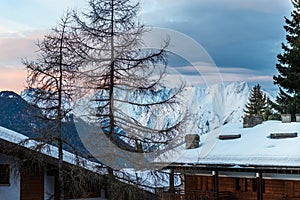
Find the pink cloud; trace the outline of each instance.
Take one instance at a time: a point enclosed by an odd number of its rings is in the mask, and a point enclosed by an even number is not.
[[[26,84],[26,71],[25,69],[17,68],[4,67],[0,67],[0,91],[7,90],[14,91],[18,93],[20,93],[25,88]]]
[[[21,91],[25,88],[26,82],[26,71],[24,65],[22,68],[21,59],[23,58],[27,58],[31,59],[35,57],[35,53],[37,49],[35,42],[45,34],[41,31],[26,31],[28,32],[16,33],[9,33],[0,35],[0,90],[11,90],[19,93]]]
[[[238,82],[242,81],[258,83],[263,82],[273,82],[273,77],[270,75],[260,75],[259,72],[251,69],[243,68],[227,68],[214,66],[204,65],[193,67],[195,66],[184,66],[176,68],[177,69],[182,72],[183,72],[182,76],[192,84],[194,85],[203,84],[212,84],[217,83],[221,81],[228,82],[232,82],[236,81]],[[185,74],[183,73],[189,73],[187,74],[183,75]],[[190,75],[193,74],[195,75]]]
[[[273,81],[273,76],[252,76],[254,77],[250,77],[248,78],[249,82],[262,81]]]
[[[33,58],[37,49],[36,45],[35,45],[38,40],[38,39],[42,37],[42,35],[40,31],[35,31],[37,32],[26,32],[19,34],[8,34],[0,36],[0,62],[1,66],[3,66],[20,65],[22,57],[23,58]]]

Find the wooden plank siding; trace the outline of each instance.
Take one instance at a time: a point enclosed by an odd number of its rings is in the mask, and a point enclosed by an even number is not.
[[[232,191],[235,187],[235,179],[229,178],[220,178],[219,176],[219,191]]]
[[[200,176],[186,175],[185,178],[185,190],[188,191],[198,190],[203,191],[212,191],[213,189],[213,177],[211,176]]]
[[[26,172],[28,173],[23,172],[22,174],[21,172],[21,190],[20,192],[21,196],[21,200],[40,200],[44,199],[44,174],[40,172],[30,173]]]
[[[257,178],[241,178],[223,177],[219,177],[218,181],[219,183],[219,192],[230,192],[230,200],[254,200],[258,199],[258,194],[257,196],[258,188]],[[262,185],[263,199],[268,200],[274,200],[287,199],[300,200],[300,181],[288,180],[262,179]],[[187,194],[191,193],[200,195],[206,193],[213,192],[213,176],[185,175],[185,189],[184,193]],[[190,199],[187,195],[185,200],[189,200]]]

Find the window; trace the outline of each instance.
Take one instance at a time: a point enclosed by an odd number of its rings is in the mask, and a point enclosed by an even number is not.
[[[241,179],[237,178],[235,180],[235,187],[237,191],[241,190],[240,180]]]
[[[9,185],[10,183],[10,171],[9,164],[0,164],[0,185]]]
[[[252,179],[252,191],[255,192],[257,191],[257,179]]]
[[[252,190],[253,192],[257,192],[258,186],[258,180],[256,179],[252,179]],[[265,180],[262,180],[261,184],[263,184],[261,186],[262,192],[265,192]]]
[[[244,179],[245,187],[244,191],[247,192],[248,190],[248,185],[249,179]]]
[[[249,189],[247,189],[248,185],[247,180],[246,178],[236,178],[235,181],[235,187],[236,191],[241,191],[245,192]]]

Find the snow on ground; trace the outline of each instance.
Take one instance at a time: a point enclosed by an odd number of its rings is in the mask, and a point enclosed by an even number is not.
[[[163,158],[165,162],[170,162],[192,164],[217,164],[234,165],[236,166],[241,165],[245,166],[258,165],[283,166],[300,166],[300,138],[299,134],[300,128],[300,123],[283,123],[280,121],[267,121],[262,124],[256,126],[252,128],[242,128],[240,124],[231,123],[212,131],[205,135],[201,136],[200,148],[182,151],[182,149],[177,152],[181,152],[180,156],[176,155],[172,157],[171,153],[168,156],[169,161],[165,161],[166,157]],[[269,137],[271,133],[293,133],[298,131],[298,137],[282,139],[272,139]],[[241,134],[241,138],[228,140],[219,140],[218,137],[221,134]],[[158,162],[163,162],[159,159],[157,159]]]

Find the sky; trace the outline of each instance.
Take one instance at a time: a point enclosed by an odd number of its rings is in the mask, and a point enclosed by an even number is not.
[[[281,52],[281,43],[285,41],[284,16],[289,18],[292,10],[292,3],[288,0],[164,0],[141,0],[141,10],[139,14],[139,20],[147,26],[166,28],[177,31],[193,39],[203,47],[211,57],[221,73],[224,81],[246,81],[252,84],[260,83],[263,87],[274,88],[272,78],[277,72],[275,67],[277,54]],[[26,87],[26,72],[21,60],[25,58],[33,58],[37,50],[35,43],[47,32],[58,23],[60,18],[67,9],[85,10],[87,6],[87,0],[11,0],[0,2],[0,90],[12,90],[19,93]]]

